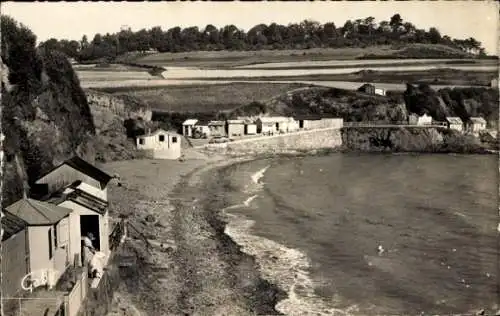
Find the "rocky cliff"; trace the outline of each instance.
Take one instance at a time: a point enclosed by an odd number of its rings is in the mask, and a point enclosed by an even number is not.
[[[372,152],[416,152],[439,153],[483,153],[490,146],[481,143],[479,139],[471,135],[465,135],[456,131],[445,129],[447,128],[419,128],[405,127],[383,128],[369,128],[362,127],[358,128],[344,128],[342,131],[342,143],[344,148],[348,150]]]

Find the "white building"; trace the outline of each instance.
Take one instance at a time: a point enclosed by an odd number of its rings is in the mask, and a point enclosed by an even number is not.
[[[375,94],[377,95],[386,96],[386,91],[383,89],[379,88],[375,88]]]
[[[463,131],[464,127],[463,125],[463,121],[458,117],[446,117],[446,121],[449,129],[451,129],[459,131]]]
[[[198,121],[197,119],[189,119],[185,121],[184,121],[182,125],[183,125],[182,134],[187,137],[192,137],[194,132],[195,126]]]
[[[209,126],[210,122],[209,121],[199,120],[194,126],[194,130],[198,131],[203,137],[209,137],[211,133],[211,130]]]
[[[271,116],[267,117],[261,117],[256,120],[257,128],[257,133],[268,134],[272,134],[282,132],[287,132],[290,122],[290,118],[281,116]]]
[[[159,129],[154,132],[146,135],[140,136],[136,139],[137,145],[137,149],[145,151],[147,156],[153,159],[177,159],[181,157],[181,137],[177,134]]]
[[[486,130],[486,127],[487,123],[485,119],[481,117],[471,117],[467,127],[467,130],[472,133],[478,133],[481,131]]]
[[[416,114],[413,113],[409,115],[409,125],[432,125],[432,117],[428,115],[425,113],[421,116],[416,115]]]

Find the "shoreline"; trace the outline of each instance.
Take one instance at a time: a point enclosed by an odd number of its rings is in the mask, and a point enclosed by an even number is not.
[[[152,186],[160,186],[157,190],[162,191],[159,199],[148,192],[147,200],[165,204],[162,210],[148,209],[136,213],[132,219],[135,226],[150,214],[156,218],[152,225],[146,225],[143,229],[152,245],[152,254],[141,253],[147,259],[141,260],[139,278],[151,279],[151,284],[145,286],[122,279],[121,283],[128,283],[119,287],[113,299],[113,308],[115,312],[107,315],[151,315],[160,311],[175,315],[251,315],[255,314],[284,315],[276,310],[279,303],[289,298],[288,294],[276,284],[272,283],[265,279],[254,256],[243,251],[243,246],[237,243],[225,230],[228,224],[224,217],[223,209],[228,206],[221,191],[220,175],[228,169],[237,165],[270,158],[326,155],[334,153],[348,153],[373,154],[369,152],[356,151],[326,150],[317,149],[305,152],[295,151],[261,155],[228,155],[196,152],[203,157],[192,157],[183,162],[175,161],[141,160],[111,163],[107,165],[122,175],[120,168],[112,168],[116,164],[131,167],[138,174],[142,174],[141,165],[159,165],[158,169],[168,169],[168,174],[164,175],[153,171],[150,176],[141,176]],[[133,208],[145,201],[135,201],[132,195],[131,200],[119,202],[118,209],[126,206]],[[149,192],[148,188],[136,183],[137,188],[129,189]],[[141,241],[137,239],[126,241],[136,248]],[[124,176],[125,181],[135,178],[133,174]],[[163,183],[159,179],[168,183],[167,187],[161,187]],[[131,298],[125,300],[119,297]]]
[[[140,160],[106,164],[108,170],[118,171],[123,180],[132,179],[135,175],[125,174],[122,169],[136,168],[140,165],[154,164],[185,167],[170,171],[171,182],[163,193],[163,198],[155,202],[166,205],[158,213],[153,210],[136,211],[130,218],[135,227],[145,223],[141,218],[152,214],[156,220],[154,224],[141,229],[152,246],[151,254],[141,250],[145,244],[137,237],[129,237],[122,248],[132,248],[138,258],[138,266],[128,270],[129,275],[132,269],[136,280],[122,278],[121,283],[114,295],[111,311],[107,315],[151,315],[160,311],[168,314],[181,315],[252,315],[256,314],[283,315],[275,310],[276,304],[287,296],[282,290],[261,277],[255,258],[241,251],[241,247],[224,232],[226,224],[221,217],[222,207],[212,211],[221,201],[212,198],[210,188],[214,177],[222,170],[240,163],[249,162],[263,158],[259,156],[232,157],[221,155],[190,159],[183,162],[169,161]],[[123,207],[134,208],[134,197],[130,194],[124,193],[130,196],[130,202],[123,199],[114,206],[123,211]],[[126,183],[129,191],[141,191],[139,182],[134,185],[138,188],[132,188],[131,183]],[[151,178],[151,185],[158,185]],[[123,297],[131,298],[124,301]]]

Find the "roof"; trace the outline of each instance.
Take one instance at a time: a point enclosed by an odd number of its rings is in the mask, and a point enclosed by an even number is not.
[[[260,117],[261,122],[267,122],[265,123],[274,122],[284,122],[289,120],[289,118],[288,117],[278,116],[270,116],[268,117]]]
[[[462,120],[458,117],[446,117],[446,120],[451,124],[463,124]]]
[[[320,120],[323,118],[319,115],[297,115],[293,117],[296,120]]]
[[[64,165],[67,165],[83,173],[100,182],[101,186],[106,186],[107,184],[113,177],[91,164],[77,156],[74,157],[65,161],[51,170],[41,176],[35,183],[39,184],[40,179],[57,169]]]
[[[196,119],[186,119],[188,120],[184,121],[182,125],[193,125],[197,123],[199,121]]]
[[[158,129],[153,132],[138,136],[141,137],[150,137],[155,136],[160,133],[171,135],[178,135],[177,133],[163,130],[164,129]]]
[[[246,122],[243,120],[227,120],[228,124],[243,124]]]
[[[9,238],[15,234],[23,230],[27,225],[28,224],[21,219],[9,213],[5,212],[2,218],[1,219],[2,231],[3,229],[2,241],[3,241]]]
[[[210,122],[209,120],[198,120],[198,122],[194,125],[201,126],[208,126]]]
[[[479,124],[486,124],[486,120],[484,118],[480,117],[471,117],[470,120],[472,123]]]
[[[88,209],[103,215],[107,210],[108,202],[100,198],[86,192],[78,188],[82,181],[76,181],[76,182],[56,192],[46,199],[44,200],[51,204],[59,205],[65,201],[71,201],[84,207]]]
[[[225,124],[225,122],[223,121],[211,121],[207,124],[210,126],[224,126]]]
[[[35,226],[40,225],[51,225],[56,223],[65,217],[69,215],[72,210],[67,208],[61,207],[45,202],[26,198],[28,199],[22,199],[7,207],[5,212],[15,216],[24,221],[27,225],[31,225]]]

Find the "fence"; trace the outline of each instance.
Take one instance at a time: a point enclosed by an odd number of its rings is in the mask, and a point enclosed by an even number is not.
[[[64,296],[64,303],[66,314],[65,312],[64,316],[74,316],[78,315],[80,309],[87,295],[88,287],[88,276],[87,269],[81,269],[80,273],[78,274],[76,282],[74,286],[70,292]]]
[[[125,219],[121,219],[120,222],[116,223],[110,235],[109,236],[109,246],[111,251],[115,250],[119,245],[123,236],[125,235],[126,231],[126,224]]]
[[[410,124],[407,122],[390,122],[370,121],[366,121],[364,122],[344,122],[343,127],[382,127],[414,127],[425,128],[444,127],[448,126],[446,122],[439,122],[435,121],[430,124],[423,124],[419,125],[415,124]]]
[[[64,301],[60,298],[38,298],[16,297],[2,297],[1,301],[2,305],[2,316],[29,316],[33,315],[60,316],[66,316],[65,312]]]

